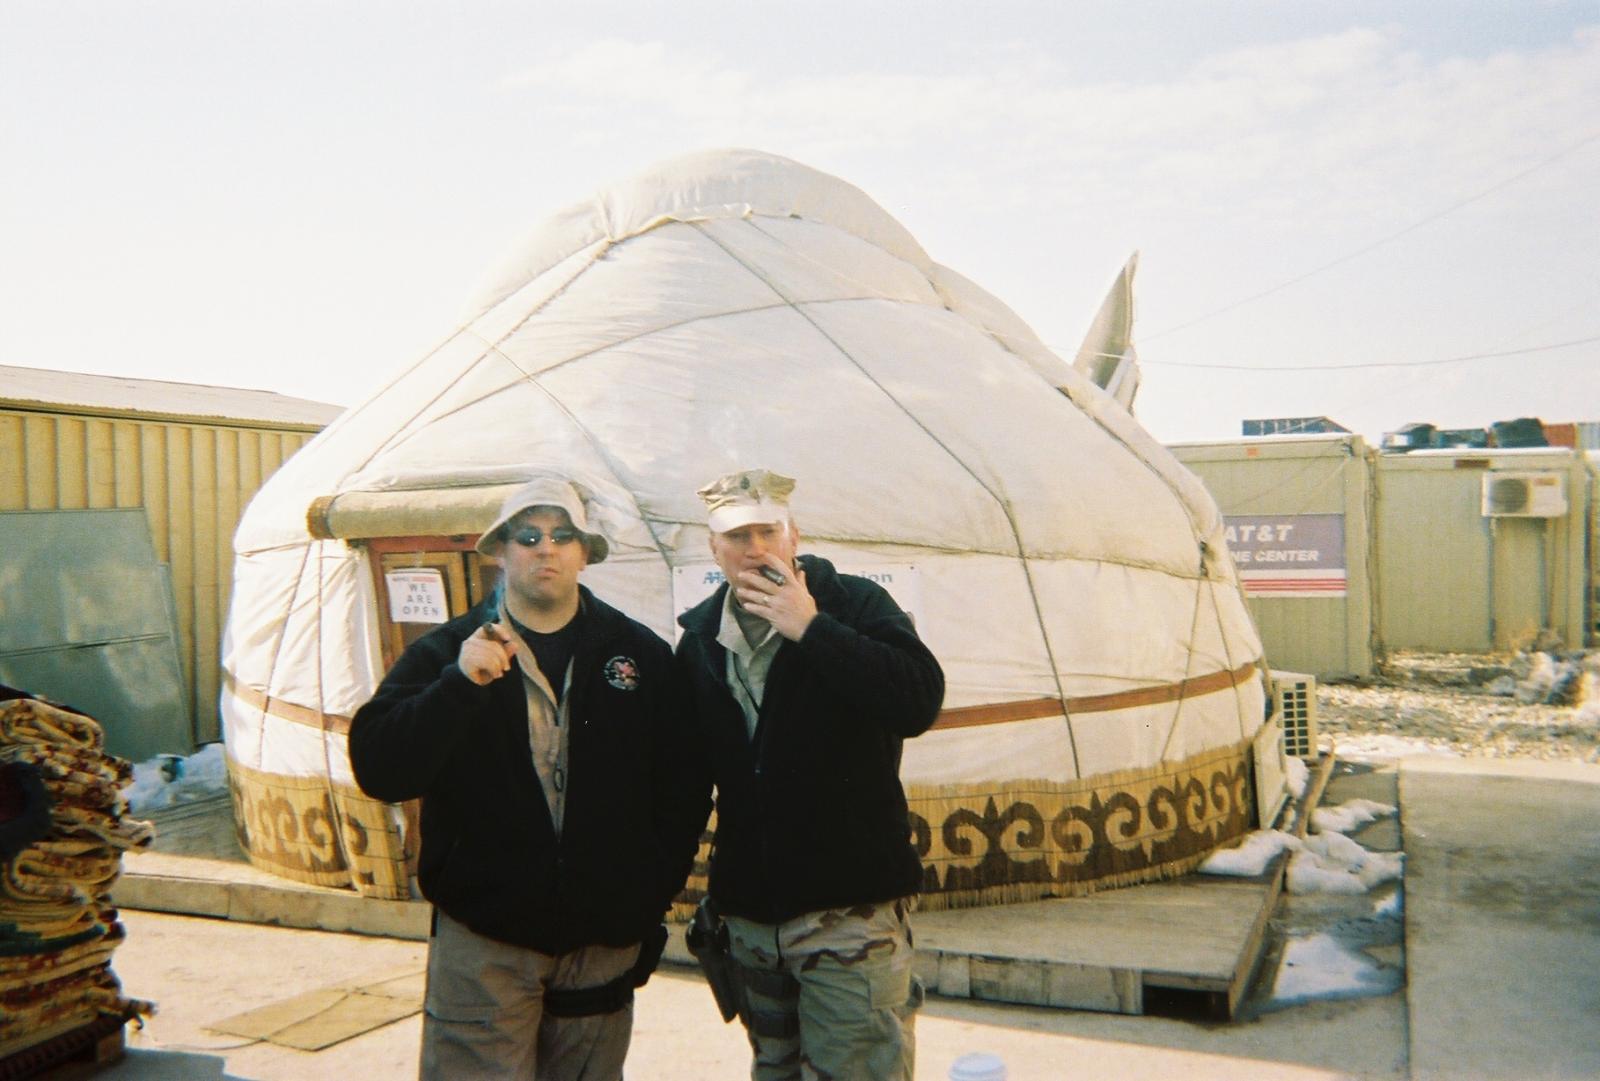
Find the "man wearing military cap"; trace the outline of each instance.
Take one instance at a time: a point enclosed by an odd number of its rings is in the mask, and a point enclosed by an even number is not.
[[[358,784],[370,795],[386,801],[422,800],[419,885],[433,906],[420,1073],[424,1079],[511,1077],[550,1081],[619,1081],[631,1031],[633,994],[659,959],[663,914],[684,882],[710,802],[682,760],[691,739],[669,647],[655,633],[604,603],[577,582],[581,570],[608,557],[608,540],[590,526],[583,492],[565,478],[541,475],[511,493],[476,547],[503,568],[494,596],[410,645],[352,721],[348,749]]]
[[[711,552],[728,582],[678,620],[684,631],[677,652],[717,790],[717,821],[709,884],[710,900],[723,918],[743,989],[740,1010],[752,1046],[755,1081],[822,1078],[912,1079],[914,1013],[922,991],[913,979],[909,911],[922,879],[898,772],[902,741],[929,729],[943,702],[943,673],[906,616],[884,589],[865,578],[838,573],[827,559],[795,553],[799,536],[788,506],[794,480],[755,468],[723,476],[698,492],[707,505]]]

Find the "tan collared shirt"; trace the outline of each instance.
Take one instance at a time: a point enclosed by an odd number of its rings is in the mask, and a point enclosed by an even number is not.
[[[498,625],[511,645],[522,677],[527,705],[530,748],[534,765],[544,793],[556,835],[561,833],[568,758],[568,712],[573,661],[568,662],[560,704],[528,645],[507,621]]]
[[[727,651],[725,679],[731,693],[745,715],[748,737],[753,738],[756,729],[770,667],[783,639],[771,625],[760,619],[753,623],[766,629],[753,644],[745,633],[735,612],[736,603],[731,586],[725,598],[717,640]]]

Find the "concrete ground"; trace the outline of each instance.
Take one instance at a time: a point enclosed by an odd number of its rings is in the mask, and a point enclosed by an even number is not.
[[[1600,767],[1485,760],[1421,759],[1337,778],[1325,803],[1398,792],[1401,828],[1380,825],[1358,839],[1381,848],[1384,830],[1406,850],[1404,941],[1355,942],[1372,957],[1405,970],[1409,985],[1389,994],[1270,1008],[1270,969],[1248,1020],[1224,1024],[931,999],[918,1022],[918,1081],[942,1081],[958,1055],[982,1049],[1002,1056],[1012,1080],[1081,1077],[1221,1079],[1380,1078],[1600,1078],[1600,850]],[[130,1031],[128,1056],[95,1076],[111,1079],[380,1079],[414,1077],[420,1020],[416,1014],[313,1053],[207,1032],[208,1024],[300,992],[420,970],[426,946],[416,941],[271,927],[231,920],[124,910],[130,936],[113,961],[130,995],[158,1000],[161,1011],[142,1032]],[[735,1079],[748,1075],[742,1033],[719,1022],[703,984],[692,970],[664,968],[640,994],[628,1076],[637,1079]],[[1354,909],[1327,898],[1291,898],[1278,923],[1288,935],[1331,920],[1350,930]]]
[[[422,943],[132,911],[125,913],[130,939],[116,954],[114,967],[130,991],[158,997],[162,1009],[142,1032],[130,1030],[128,1058],[96,1075],[111,1081],[204,1081],[226,1078],[292,1081],[405,1078],[415,1076],[420,1020],[416,1015],[315,1053],[207,1033],[206,1024],[300,991],[421,966],[426,950]],[[1015,1079],[1093,1076],[1133,1079],[1267,1079],[1404,1078],[1404,1005],[1390,996],[1269,1015],[1256,1022],[1226,1025],[932,999],[918,1020],[918,1081],[943,1080],[957,1056],[976,1049],[999,1054]],[[659,972],[639,994],[628,1077],[661,1081],[701,1081],[747,1077],[749,1055],[739,1028],[720,1023],[707,989],[693,970],[669,967]]]
[[[1600,767],[1560,763],[1426,759],[1411,764],[1401,775],[1407,866],[1408,999],[1412,1078],[1422,1081],[1467,1077],[1489,1079],[1600,1078]]]

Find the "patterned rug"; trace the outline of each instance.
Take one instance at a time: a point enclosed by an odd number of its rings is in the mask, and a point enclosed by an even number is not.
[[[121,871],[122,852],[147,846],[154,834],[148,823],[127,819],[119,788],[131,777],[128,762],[105,753],[102,728],[89,717],[0,685],[0,827],[7,839],[0,875],[0,1059],[97,1018],[141,1019],[154,1011],[154,1004],[125,996],[111,968],[112,953],[126,935],[108,896]]]

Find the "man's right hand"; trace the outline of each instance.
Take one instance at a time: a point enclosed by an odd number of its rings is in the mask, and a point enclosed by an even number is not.
[[[507,673],[513,662],[513,652],[505,632],[495,624],[486,623],[462,642],[458,658],[458,667],[469,680],[481,686],[486,686]]]

